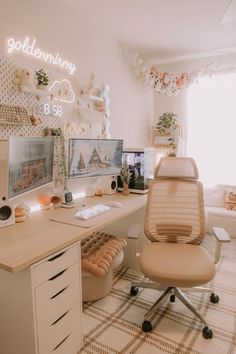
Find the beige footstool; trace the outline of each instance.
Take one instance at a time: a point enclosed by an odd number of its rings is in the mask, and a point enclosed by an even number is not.
[[[113,270],[121,264],[124,257],[123,248],[126,244],[126,241],[105,233],[95,232],[86,239],[81,242],[82,258],[81,265],[82,263],[82,299],[84,302],[93,301],[100,299],[107,295],[112,290]]]

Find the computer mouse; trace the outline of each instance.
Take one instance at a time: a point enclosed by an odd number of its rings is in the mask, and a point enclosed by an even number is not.
[[[119,207],[117,208],[122,207],[122,205],[119,201],[112,201],[108,203],[109,206],[114,207]]]

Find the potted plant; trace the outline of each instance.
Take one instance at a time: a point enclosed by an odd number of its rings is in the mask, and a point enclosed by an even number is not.
[[[47,86],[48,86],[49,80],[48,76],[44,70],[42,69],[39,70],[35,72],[36,76],[37,84],[37,88],[40,89],[46,90]]]
[[[176,151],[177,147],[175,143],[175,132],[178,126],[177,121],[177,116],[175,113],[171,112],[164,112],[159,118],[158,122],[156,126],[158,133],[161,137],[166,137],[170,148],[170,152],[169,152],[168,156],[176,156]]]

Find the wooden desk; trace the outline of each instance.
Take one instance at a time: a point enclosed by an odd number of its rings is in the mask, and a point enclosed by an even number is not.
[[[143,207],[146,203],[146,195],[131,194],[127,197],[119,193],[113,195],[100,197],[86,198],[86,205],[91,205],[99,203],[105,203],[112,200],[117,200],[122,203],[122,208],[112,208],[112,216],[107,212],[107,217],[104,222],[104,213],[101,222],[98,215],[96,226],[88,228],[83,228],[61,223],[51,221],[50,217],[59,213],[61,216],[75,213],[76,209],[65,209],[41,210],[32,214],[27,221],[4,228],[0,229],[0,268],[12,272],[17,272],[48,256],[53,253],[58,251],[86,237],[93,232],[117,221]]]
[[[122,208],[113,208],[109,211],[96,217],[96,224],[89,228],[74,226],[60,222],[51,221],[50,218],[60,214],[62,220],[75,213],[77,208],[69,209],[40,210],[31,215],[27,221],[0,229],[0,353],[9,354],[76,354],[82,346],[82,330],[81,319],[82,309],[81,284],[80,241],[93,232],[120,220],[125,217],[144,207],[146,200],[146,195],[136,195],[124,196],[119,194],[97,198],[86,198],[86,205],[91,205],[116,200],[122,203]]]

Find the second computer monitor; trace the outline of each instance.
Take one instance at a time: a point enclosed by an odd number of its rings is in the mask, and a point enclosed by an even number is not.
[[[83,177],[105,176],[108,175],[119,175],[122,163],[123,140],[117,139],[69,139],[68,169],[68,177],[71,179]]]

